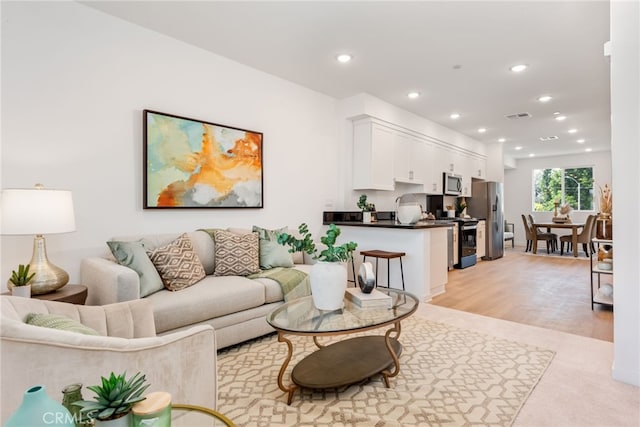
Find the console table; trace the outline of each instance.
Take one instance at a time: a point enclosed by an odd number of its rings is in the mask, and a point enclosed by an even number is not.
[[[87,297],[87,287],[83,285],[68,284],[63,287],[53,292],[40,295],[32,295],[31,298],[51,301],[72,303],[73,304],[84,305]],[[1,293],[3,295],[11,295],[10,291]]]

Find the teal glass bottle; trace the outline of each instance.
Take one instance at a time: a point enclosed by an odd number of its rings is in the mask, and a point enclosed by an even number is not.
[[[21,405],[18,408],[9,418],[5,424],[5,427],[23,427],[27,426],[32,427],[75,427],[74,419],[70,412],[60,403],[48,396],[45,390],[44,386],[38,385],[30,388],[25,391]]]

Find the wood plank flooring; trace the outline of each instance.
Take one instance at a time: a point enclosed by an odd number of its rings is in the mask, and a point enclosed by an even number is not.
[[[607,341],[613,341],[613,312],[611,308],[597,305],[591,311],[590,294],[590,275],[589,262],[582,252],[578,259],[571,257],[566,258],[528,255],[524,253],[524,247],[507,248],[504,257],[493,261],[481,261],[475,266],[466,269],[450,271],[445,293],[433,298],[432,304],[510,321],[547,328]]]

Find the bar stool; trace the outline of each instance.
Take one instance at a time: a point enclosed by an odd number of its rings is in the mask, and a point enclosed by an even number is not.
[[[403,272],[402,257],[407,254],[403,252],[392,252],[380,250],[370,250],[368,251],[361,251],[360,254],[363,255],[363,262],[366,262],[366,258],[369,256],[370,257],[376,258],[376,265],[375,269],[376,281],[378,280],[378,261],[380,258],[387,259],[387,288],[390,288],[390,260],[393,259],[398,258],[400,262],[400,267],[402,283],[402,290],[405,290],[404,276]],[[378,287],[380,286],[377,282],[376,285]]]

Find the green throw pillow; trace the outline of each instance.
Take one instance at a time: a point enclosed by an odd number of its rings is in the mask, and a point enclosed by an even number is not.
[[[140,276],[140,296],[144,297],[164,289],[164,285],[160,276],[154,265],[147,254],[146,250],[155,249],[152,247],[147,247],[141,239],[137,241],[108,241],[107,244],[118,263],[134,270]]]
[[[275,230],[269,230],[257,226],[253,226],[253,231],[258,233],[259,237],[259,251],[260,269],[269,269],[277,267],[287,267],[289,268],[294,266],[292,254],[288,252],[288,246],[281,245],[277,241],[278,235],[287,231],[286,227]]]
[[[25,323],[35,326],[43,327],[89,335],[100,335],[97,331],[65,316],[53,314],[37,313],[30,313],[26,316]]]

